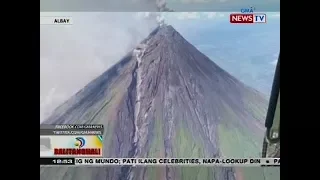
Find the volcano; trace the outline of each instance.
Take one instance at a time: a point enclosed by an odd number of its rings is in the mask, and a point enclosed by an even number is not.
[[[158,27],[144,40],[115,65],[91,82],[67,101],[56,109],[43,124],[101,124],[105,125],[104,144],[104,157],[114,157],[143,158],[148,157],[176,158],[245,157],[260,157],[264,130],[264,123],[267,107],[267,100],[263,95],[254,89],[247,86],[225,71],[216,64],[186,40],[171,25],[164,25]],[[201,179],[231,180],[236,179],[236,171],[232,168],[207,168],[203,167],[183,168],[178,167],[136,168],[121,167],[81,168],[61,167],[57,168],[40,168],[40,179],[69,179],[82,180],[93,179],[97,180],[132,179],[138,180],[157,179]]]

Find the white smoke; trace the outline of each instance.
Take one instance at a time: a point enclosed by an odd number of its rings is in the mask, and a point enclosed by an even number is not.
[[[164,14],[159,14],[157,17],[157,21],[160,26],[164,25],[165,23],[165,19],[163,15]]]

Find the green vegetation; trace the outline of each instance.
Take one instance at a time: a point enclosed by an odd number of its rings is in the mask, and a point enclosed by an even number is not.
[[[264,169],[264,173],[265,179],[262,180],[280,180],[280,168],[276,167],[265,167],[267,168],[262,168]]]
[[[165,174],[166,172],[165,173],[166,168],[164,167],[145,167],[147,168],[146,171],[146,179],[155,180],[160,179],[164,179],[163,176],[167,175]]]
[[[219,145],[221,151],[225,157],[260,157],[260,152],[261,150],[263,137],[260,137],[255,134],[249,129],[242,124],[239,123],[239,118],[231,108],[225,103],[223,103],[223,108],[224,106],[225,111],[222,123],[218,125],[218,129]]]
[[[163,158],[164,156],[164,149],[163,128],[163,124],[160,119],[155,119],[154,129],[153,134],[154,132],[153,139],[151,142],[151,146],[149,152],[148,157],[152,157]],[[151,167],[150,166],[147,170],[146,174],[148,175],[148,179],[154,180],[157,179],[161,179],[161,175],[163,170],[163,168]],[[165,171],[164,174],[165,176]]]
[[[190,158],[194,157],[195,158],[199,158],[204,157],[204,146],[200,140],[194,139],[188,129],[183,123],[182,121],[179,121],[178,127],[176,127],[176,134],[174,138],[174,144],[173,148],[174,157],[181,158]],[[177,171],[179,175],[180,179],[186,180],[205,179],[214,179],[213,174],[213,168],[197,167],[184,167],[182,168],[176,168]]]
[[[215,179],[214,176],[214,168],[203,167],[201,168],[196,168],[199,169],[197,176],[198,177],[195,179],[201,180],[208,179],[212,180],[210,179],[214,180]],[[191,167],[189,170],[190,171],[191,171]],[[187,170],[189,169],[185,169]]]
[[[240,171],[242,171],[243,179],[246,180],[264,180],[264,172],[263,168],[259,167],[247,167],[243,168],[240,168]]]
[[[149,151],[149,157],[158,157],[162,158],[164,153],[164,149],[163,128],[163,124],[162,124],[160,119],[156,119],[154,123],[153,139],[151,143],[151,147]]]
[[[180,168],[176,168],[176,169],[180,174],[181,179],[184,180],[203,180],[210,179],[214,180],[214,178],[213,174],[214,168],[200,167],[178,167]]]
[[[251,136],[248,134],[244,134],[240,129],[236,128],[228,129],[223,125],[219,125],[218,127],[219,141],[220,149],[223,154],[223,156],[228,157],[255,157],[259,157],[259,153],[261,148],[261,146],[255,145],[260,141],[254,139],[253,135]]]
[[[110,95],[108,95],[101,109],[98,110],[92,118],[92,123],[97,124],[104,124],[105,128],[104,133],[104,137],[103,142],[105,147],[112,146],[112,140],[115,134],[114,135],[115,126],[114,128],[115,123],[114,118],[116,115],[115,113],[118,105],[122,103],[120,103],[125,93],[125,89],[120,86],[124,84],[117,84],[117,87],[113,88],[110,92]]]
[[[179,123],[177,127],[176,128],[176,133],[174,137],[174,143],[173,148],[174,157],[180,158],[191,157],[204,157],[204,151],[203,153],[204,146],[201,142],[200,140],[195,140],[192,136],[190,132],[188,132],[188,128],[184,126],[182,122],[180,120]]]
[[[276,167],[242,167],[244,168],[239,168],[239,171],[241,171],[243,176],[243,180],[280,180],[280,168]]]
[[[246,107],[246,108],[251,114],[254,118],[260,120],[262,122],[266,121],[265,120],[266,114],[267,113],[266,109],[259,107],[260,106],[256,104],[248,101],[245,103]]]
[[[243,96],[243,100],[246,110],[250,112],[253,117],[259,120],[264,123],[265,122],[266,114],[267,114],[268,102],[266,98],[259,94],[250,91],[250,93],[246,93],[244,97]]]

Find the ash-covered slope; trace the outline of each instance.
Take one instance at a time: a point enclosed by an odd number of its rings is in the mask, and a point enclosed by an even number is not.
[[[106,128],[104,138],[104,156],[109,157],[218,157],[224,156],[243,157],[255,157],[259,156],[263,135],[263,122],[267,105],[265,100],[260,93],[246,86],[219,67],[189,43],[171,26],[161,26],[151,33],[149,37],[140,44],[117,64],[85,87],[55,111],[51,117],[47,119],[46,124],[70,124],[91,123],[104,124]],[[134,179],[138,180],[149,179],[209,179],[224,180],[235,179],[233,168],[175,168],[171,167],[161,168],[114,168],[42,168],[40,174],[42,179],[98,179]]]

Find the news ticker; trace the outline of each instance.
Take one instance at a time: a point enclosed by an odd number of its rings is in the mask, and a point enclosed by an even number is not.
[[[40,158],[40,165],[59,165],[82,166],[200,166],[220,166],[224,167],[237,166],[256,167],[265,166],[280,166],[280,158]]]

